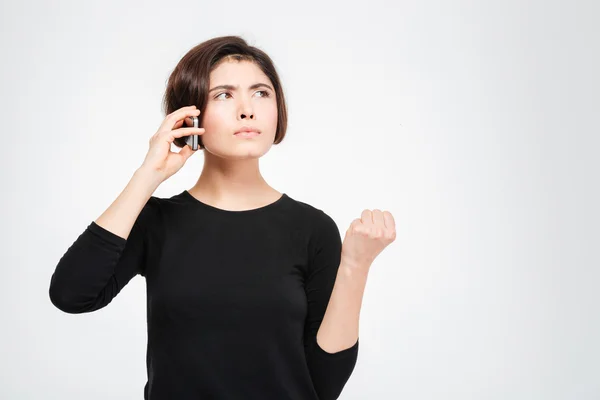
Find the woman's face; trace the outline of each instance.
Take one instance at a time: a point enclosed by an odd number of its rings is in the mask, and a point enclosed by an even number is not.
[[[255,63],[247,61],[233,61],[224,61],[211,72],[208,99],[203,118],[203,126],[205,133],[201,136],[205,150],[215,155],[225,158],[243,159],[248,158],[257,158],[265,154],[270,148],[274,141],[277,125],[277,103],[272,83]],[[253,137],[245,137],[234,133],[246,126],[258,130],[259,134]],[[220,87],[227,84],[233,87]],[[263,84],[259,86],[251,87],[258,84]]]

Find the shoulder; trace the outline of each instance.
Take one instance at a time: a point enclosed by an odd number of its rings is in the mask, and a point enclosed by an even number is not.
[[[328,211],[321,207],[323,206],[313,204],[293,198],[288,195],[288,197],[291,201],[291,205],[300,216],[304,219],[316,225],[327,224],[335,223],[334,219],[329,215]]]
[[[340,231],[336,222],[333,217],[325,207],[296,200],[294,205],[299,211],[299,215],[303,216],[302,224],[308,233],[308,238],[305,237],[307,246],[307,251],[308,273],[311,274],[318,271],[334,271],[339,266],[343,242]],[[329,280],[332,275],[328,273],[313,276],[321,276],[321,279]]]
[[[184,205],[188,202],[183,193],[178,193],[168,197],[164,197],[153,195],[149,198],[144,207],[141,213],[150,218],[155,218],[164,213],[171,213],[176,212],[181,209],[180,205]]]
[[[160,203],[161,199],[155,196],[151,196],[147,201],[140,212],[134,224],[140,226],[143,230],[147,230],[153,226],[157,216],[160,211]]]
[[[309,233],[311,241],[314,245],[341,241],[341,237],[339,228],[335,220],[328,210],[319,205],[311,204],[307,202],[293,199],[292,206],[295,209],[303,224],[307,229]]]
[[[145,214],[149,216],[157,213],[160,212],[162,204],[165,199],[155,196],[151,196],[147,201],[143,208],[141,213]]]

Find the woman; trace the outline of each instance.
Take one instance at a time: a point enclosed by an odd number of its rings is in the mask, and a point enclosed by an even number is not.
[[[164,99],[166,118],[151,139],[147,156],[122,193],[99,218],[91,223],[61,258],[52,276],[49,293],[53,305],[67,313],[93,312],[107,305],[135,275],[145,276],[147,291],[147,380],[144,390],[144,399],[316,399],[337,399],[355,367],[358,351],[358,317],[369,266],[380,251],[396,237],[392,217],[388,212],[366,210],[352,224],[343,242],[336,224],[325,212],[277,191],[264,180],[259,169],[259,158],[285,137],[287,112],[281,84],[270,57],[235,35],[211,39],[193,48],[183,57],[170,76]],[[196,185],[168,198],[152,196],[157,187],[181,168],[194,151],[184,141],[188,135],[200,135],[200,148],[204,150],[204,166]],[[184,122],[197,115],[202,128],[184,127]],[[182,149],[172,153],[171,142]]]

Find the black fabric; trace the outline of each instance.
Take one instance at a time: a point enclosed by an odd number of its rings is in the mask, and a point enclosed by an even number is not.
[[[108,305],[131,279],[140,274],[146,279],[148,336],[147,351],[147,381],[144,388],[144,400],[225,399],[329,400],[338,398],[355,367],[359,343],[336,353],[328,353],[317,344],[316,335],[329,301],[339,266],[342,242],[340,232],[334,220],[323,211],[284,194],[279,200],[260,208],[242,211],[229,211],[213,207],[196,199],[187,190],[168,198],[150,197],[126,240],[92,221],[60,259],[51,279],[49,293],[52,303],[67,314],[92,312]]]

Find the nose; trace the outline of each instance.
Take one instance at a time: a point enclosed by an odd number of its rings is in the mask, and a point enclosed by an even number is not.
[[[240,119],[254,119],[254,115],[251,102],[243,99],[240,105]]]

